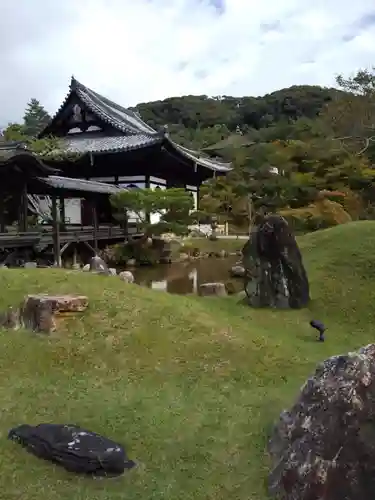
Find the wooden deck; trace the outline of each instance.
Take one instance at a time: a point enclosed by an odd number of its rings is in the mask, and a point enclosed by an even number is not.
[[[0,233],[0,249],[22,248],[31,247],[41,250],[53,244],[53,236],[52,227],[46,225],[43,229],[38,231],[32,230],[25,232],[10,231],[5,233]],[[60,232],[60,244],[85,242],[90,243],[95,241],[94,227],[90,226],[68,226],[65,231]],[[124,240],[125,236],[122,228],[114,226],[98,226],[96,233],[96,239],[99,241],[108,241],[108,243]]]

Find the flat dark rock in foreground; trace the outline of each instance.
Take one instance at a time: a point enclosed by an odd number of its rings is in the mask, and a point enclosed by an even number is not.
[[[282,413],[269,444],[269,449],[274,465],[269,480],[270,491],[278,498],[285,500],[374,500],[375,493],[375,344],[371,344],[356,352],[330,358],[318,366],[315,373],[305,384],[295,405],[289,410]]]
[[[123,474],[125,470],[133,468],[136,464],[126,456],[126,452],[123,446],[105,437],[75,425],[53,424],[48,423],[35,426],[24,424],[10,430],[8,438],[22,445],[28,451],[38,457],[63,466],[67,471],[101,477],[114,477]]]

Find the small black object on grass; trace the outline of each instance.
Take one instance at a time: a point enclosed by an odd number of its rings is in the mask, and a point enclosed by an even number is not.
[[[75,425],[65,424],[41,424],[34,426],[24,424],[9,431],[8,438],[22,445],[28,451],[38,457],[58,464],[71,472],[86,474],[95,477],[115,477],[123,474],[126,469],[131,469],[136,465],[133,461],[128,459],[126,452],[123,446],[105,437]]]
[[[326,329],[325,325],[321,322],[317,320],[311,320],[310,322],[310,326],[311,326],[317,330],[319,331],[319,339],[317,339],[321,342],[323,342],[325,341],[325,337],[324,332],[325,334]]]

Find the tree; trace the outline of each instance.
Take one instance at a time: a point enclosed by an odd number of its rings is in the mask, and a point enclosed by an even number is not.
[[[238,228],[250,228],[254,214],[254,205],[252,196],[251,185],[243,185],[243,180],[241,176],[238,172],[234,171],[224,177],[220,177],[213,179],[202,187],[200,191],[200,206],[199,215],[204,218],[208,218],[213,226],[215,222],[232,224]],[[214,226],[212,228],[214,233]]]
[[[23,125],[15,123],[10,123],[7,128],[3,131],[3,134],[5,141],[24,141],[28,139],[29,139],[25,133]]]
[[[32,98],[28,104],[23,118],[24,122],[23,129],[26,136],[32,137],[36,137],[44,129],[51,119],[48,113],[36,98]]]
[[[333,136],[341,141],[343,146],[348,150],[360,155],[371,149],[372,156],[375,152],[375,67],[370,70],[360,70],[353,76],[345,79],[341,74],[336,79],[338,84],[344,92],[340,94],[340,97],[329,103],[321,114],[321,120],[330,126]]]
[[[139,220],[138,227],[145,235],[150,236],[159,235],[166,232],[172,232],[179,235],[188,233],[188,226],[193,220],[192,212],[194,205],[194,201],[191,195],[183,189],[176,188],[166,190],[145,188],[147,189],[134,189],[124,190],[116,194],[111,196],[111,203],[116,213],[116,217],[121,220],[126,219],[128,212],[134,212]],[[150,214],[158,214],[161,220],[155,224],[150,221]]]
[[[336,79],[337,84],[344,90],[351,93],[355,95],[368,95],[373,96],[375,93],[375,67],[372,67],[371,70],[367,69],[362,69],[357,72],[354,76],[348,78],[344,78],[343,75],[338,75]]]
[[[73,161],[77,160],[83,155],[79,153],[65,152],[60,139],[55,137],[47,137],[40,139],[26,135],[24,125],[12,123],[4,130],[4,137],[5,141],[17,141],[24,143],[28,150],[29,151],[43,158],[57,160],[63,160],[67,159]]]

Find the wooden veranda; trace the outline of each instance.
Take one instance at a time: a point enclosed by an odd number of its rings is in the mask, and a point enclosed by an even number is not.
[[[71,244],[83,243],[91,249],[93,253],[97,253],[100,240],[107,243],[124,240],[128,233],[126,225],[122,227],[112,219],[109,196],[119,191],[118,187],[108,184],[59,176],[59,171],[46,165],[42,161],[32,154],[25,152],[15,155],[0,163],[0,250],[28,248],[40,252],[52,246],[56,266],[62,266],[62,254]],[[29,225],[29,195],[49,196],[51,200],[51,220],[46,224],[41,224],[36,227]],[[86,207],[91,213],[91,224],[81,225],[66,224],[64,198],[79,197],[85,201]],[[100,222],[98,216],[98,209],[99,205],[104,213],[104,219]],[[17,218],[17,226],[8,226],[12,218],[9,214],[13,214],[13,219]]]

